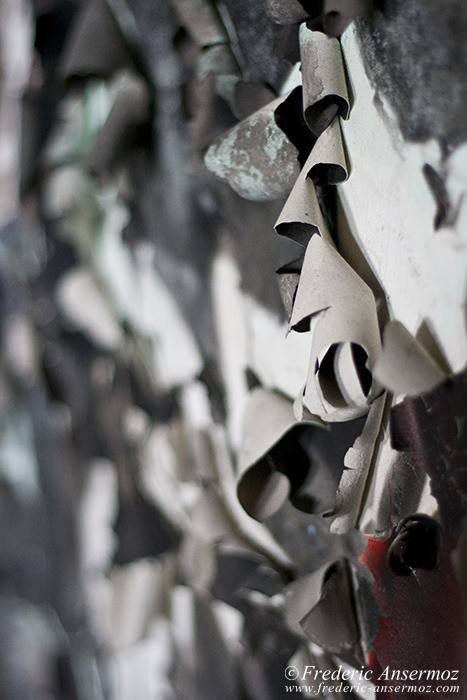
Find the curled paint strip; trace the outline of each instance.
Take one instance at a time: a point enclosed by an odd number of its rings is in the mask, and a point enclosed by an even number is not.
[[[337,114],[346,120],[350,108],[345,75],[340,45],[337,39],[328,37],[320,32],[312,31],[304,23],[300,27],[299,37],[300,41],[300,55],[302,64],[304,117],[312,133],[318,137],[332,122]]]
[[[278,510],[294,488],[286,474],[278,469],[281,455],[274,459],[273,451],[285,437],[293,431],[302,430],[303,425],[323,425],[319,419],[308,415],[304,417],[301,425],[297,423],[293,413],[291,401],[275,392],[257,387],[251,394],[244,421],[245,426],[242,446],[239,455],[239,477],[237,491],[240,502],[249,515],[259,520],[264,520]],[[289,441],[289,447],[293,445],[298,449],[293,468],[298,469],[300,446],[297,441]],[[290,457],[289,449],[286,456]]]
[[[315,235],[308,244],[289,325],[291,330],[305,331],[310,329],[310,321],[313,326],[309,371],[303,401],[310,412],[326,421],[340,421],[354,418],[366,412],[370,403],[379,392],[379,388],[367,373],[366,360],[370,369],[380,353],[381,345],[375,299],[370,289],[337,252],[331,243],[323,237]]]
[[[338,119],[337,117],[315,143],[304,166],[301,171],[275,225],[277,233],[284,235],[303,245],[307,244],[314,233],[318,233],[330,242],[331,240],[318,200],[314,183],[336,184],[347,179],[348,171]]]

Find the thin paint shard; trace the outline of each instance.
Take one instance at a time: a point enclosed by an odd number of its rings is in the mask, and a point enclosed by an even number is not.
[[[376,441],[381,428],[381,423],[385,401],[385,397],[383,396],[375,400],[371,407],[362,433],[345,455],[344,462],[345,467],[337,491],[334,509],[328,515],[334,518],[331,527],[331,531],[336,534],[342,534],[349,531],[357,525],[359,515],[362,505],[362,500],[375,448]]]
[[[93,0],[80,10],[68,36],[61,60],[60,73],[64,79],[69,79],[82,76],[96,76],[108,78],[118,69],[131,66],[132,61],[126,47],[119,28],[105,0]]]
[[[266,9],[268,14],[274,22],[285,25],[286,24],[298,23],[308,19],[310,15],[308,11],[304,9],[303,4],[295,0],[266,0]],[[322,3],[316,2],[317,7]]]
[[[328,562],[317,570],[300,578],[285,588],[285,612],[288,623],[296,634],[304,634],[306,638],[328,652],[340,654],[350,652],[363,661],[363,652],[369,649],[378,631],[379,617],[376,604],[371,595],[371,576],[356,562],[343,558],[335,561]]]
[[[227,181],[236,192],[247,199],[258,201],[273,199],[279,199],[288,195],[300,172],[299,164],[297,159],[298,151],[275,122],[274,109],[287,97],[283,95],[241,122],[214,142],[206,153],[205,160],[206,167],[217,176]]]
[[[410,396],[415,396],[426,392],[436,387],[446,379],[446,375],[438,366],[431,357],[402,324],[396,321],[392,321],[385,326],[383,334],[383,349],[374,366],[373,373],[382,386],[394,393]]]

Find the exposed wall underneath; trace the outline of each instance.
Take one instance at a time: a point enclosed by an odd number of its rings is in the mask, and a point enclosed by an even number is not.
[[[464,366],[466,349],[465,310],[466,273],[467,269],[466,228],[467,207],[463,197],[467,176],[467,147],[459,143],[465,139],[465,93],[460,74],[456,74],[458,63],[453,62],[454,77],[446,82],[443,61],[436,71],[432,65],[436,58],[433,52],[442,37],[425,52],[412,45],[414,35],[409,22],[405,26],[406,43],[396,29],[403,18],[398,16],[384,22],[380,16],[371,24],[351,25],[342,38],[342,45],[353,102],[349,120],[341,124],[352,173],[347,182],[339,186],[339,195],[350,231],[386,294],[391,315],[402,322],[414,335],[428,327],[452,368],[457,371]],[[427,163],[433,169],[438,187],[438,198],[423,170]],[[460,144],[448,154],[443,153],[443,137]],[[439,208],[444,202],[448,202],[446,215],[439,226],[435,228]],[[400,81],[419,78],[414,90],[403,89]],[[406,47],[397,61],[393,55],[402,45]],[[426,71],[432,76],[429,85],[424,89]],[[455,42],[448,45],[454,53],[459,47]],[[341,233],[341,244],[350,248]],[[415,38],[420,42],[422,26]],[[423,133],[426,138],[422,142],[417,138]],[[446,61],[451,60],[445,48]],[[466,14],[459,10],[459,18]],[[403,15],[408,20],[408,9]]]

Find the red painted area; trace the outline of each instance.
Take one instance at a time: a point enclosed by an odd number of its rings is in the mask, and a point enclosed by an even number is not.
[[[390,569],[386,560],[387,552],[393,538],[382,541],[368,538],[368,545],[358,559],[372,572],[374,579],[373,593],[381,611],[379,632],[373,646],[374,651],[369,655],[368,663],[373,672],[373,680],[378,684],[402,684],[422,686],[430,684],[433,690],[438,685],[461,685],[460,692],[453,693],[419,692],[378,693],[378,700],[407,700],[423,698],[434,700],[446,700],[451,697],[459,700],[464,697],[461,677],[465,677],[465,643],[463,623],[463,609],[461,596],[446,543],[442,545],[438,564],[434,570],[417,569],[414,576],[397,576]],[[385,667],[389,667],[389,672],[407,670],[443,671],[459,669],[459,680],[426,680],[387,681],[383,678],[379,683],[377,678]]]

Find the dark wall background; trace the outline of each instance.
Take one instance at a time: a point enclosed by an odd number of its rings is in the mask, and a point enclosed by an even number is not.
[[[375,86],[389,101],[396,112],[403,135],[411,141],[422,141],[432,138],[438,139],[445,148],[452,149],[467,140],[467,86],[466,82],[467,64],[467,3],[462,0],[383,0],[375,3],[375,11],[370,19],[356,21],[366,68]]]

